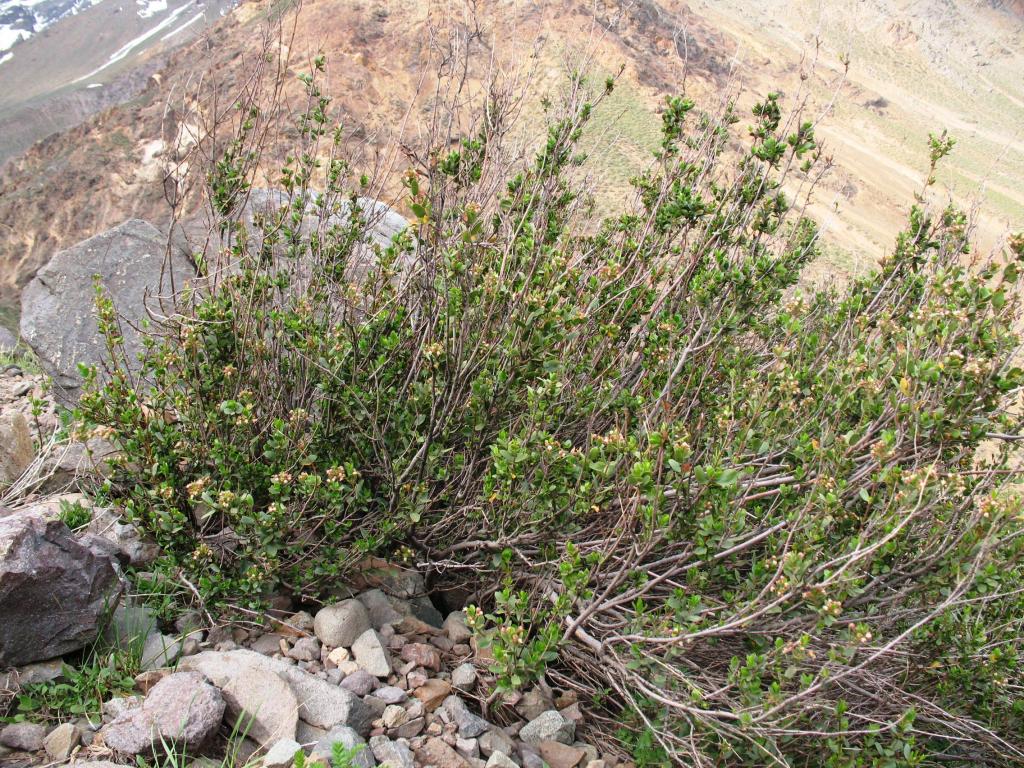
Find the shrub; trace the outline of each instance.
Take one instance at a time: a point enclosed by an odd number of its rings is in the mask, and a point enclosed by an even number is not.
[[[114,363],[105,382],[94,372],[81,414],[117,434],[129,463],[110,489],[164,549],[164,565],[211,605],[255,606],[274,588],[314,597],[366,553],[412,547],[418,562],[475,591],[469,621],[492,651],[497,689],[522,688],[539,677],[579,692],[623,742],[644,764],[843,766],[1004,765],[1024,755],[1020,706],[1021,526],[1012,449],[1020,428],[1016,285],[1024,240],[1014,239],[1000,262],[973,257],[965,214],[915,204],[893,251],[876,272],[839,291],[797,287],[802,267],[815,256],[817,230],[799,211],[824,170],[813,127],[797,111],[785,119],[777,93],[757,103],[745,138],[739,113],[701,114],[682,96],[666,100],[655,163],[635,180],[636,200],[599,227],[589,224],[583,150],[587,120],[615,81],[594,90],[577,74],[532,158],[517,158],[507,138],[516,100],[496,85],[478,111],[437,125],[464,126],[460,137],[432,132],[403,177],[404,204],[416,218],[387,245],[365,246],[375,211],[358,196],[376,186],[344,161],[344,134],[329,124],[329,101],[308,77],[308,107],[281,175],[284,204],[249,227],[240,213],[257,173],[268,113],[249,102],[241,109],[237,135],[210,173],[209,199],[221,224],[222,255],[200,259],[201,278],[152,329],[140,375],[123,360],[115,308],[100,294],[99,311]],[[953,145],[940,136],[932,142],[932,168]]]

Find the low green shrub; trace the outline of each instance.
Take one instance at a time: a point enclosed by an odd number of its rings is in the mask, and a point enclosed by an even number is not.
[[[285,203],[248,227],[239,213],[256,177],[269,111],[245,103],[235,138],[211,171],[209,196],[225,251],[200,259],[201,278],[151,330],[140,374],[124,358],[116,310],[101,293],[98,305],[113,364],[106,380],[93,371],[81,414],[116,435],[127,461],[110,490],[163,549],[162,568],[212,607],[255,607],[275,589],[315,597],[367,553],[411,547],[418,563],[475,593],[468,620],[492,652],[498,689],[523,688],[538,678],[577,691],[642,764],[831,766],[1006,765],[1024,757],[1020,692],[1021,511],[1014,493],[1021,372],[1015,365],[1021,237],[996,261],[973,256],[965,214],[914,204],[906,230],[878,270],[840,290],[798,287],[801,270],[816,254],[817,229],[799,213],[826,168],[810,122],[784,113],[777,93],[756,104],[745,134],[737,111],[701,115],[685,97],[665,101],[661,146],[650,169],[635,180],[636,199],[598,226],[589,221],[584,128],[614,80],[595,90],[575,75],[538,148],[522,158],[507,137],[517,101],[496,85],[482,107],[458,120],[435,120],[422,150],[411,152],[402,203],[416,218],[403,234],[366,252],[374,211],[359,198],[377,183],[354,173],[344,158],[344,133],[330,125],[328,100],[311,77],[305,80],[310,103],[280,177]],[[932,168],[953,146],[943,135],[932,139]]]

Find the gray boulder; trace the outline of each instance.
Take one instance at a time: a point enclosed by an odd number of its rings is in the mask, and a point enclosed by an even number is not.
[[[193,751],[201,747],[218,729],[225,711],[225,702],[219,691],[197,674],[180,672],[164,677],[150,691],[141,706],[127,710],[101,729],[100,734],[104,744],[117,752],[132,755],[150,755],[172,746],[177,749]]]
[[[299,721],[297,742],[304,743],[302,722],[320,729],[330,729],[337,725],[346,725],[361,733],[368,732],[374,716],[369,707],[351,692],[312,675],[282,660],[271,658],[249,650],[237,649],[225,652],[207,651],[184,658],[179,662],[179,669],[188,669],[200,672],[219,688],[227,686],[231,680],[251,669],[268,671],[278,675],[289,685],[299,704]]]
[[[173,246],[168,253],[166,236],[149,223],[133,219],[56,254],[25,288],[22,295],[20,328],[22,339],[35,351],[45,371],[53,379],[55,396],[60,403],[72,405],[78,401],[82,382],[77,364],[102,364],[106,356],[104,342],[98,333],[94,307],[95,293],[93,281],[96,275],[124,320],[122,328],[128,360],[134,365],[138,354],[143,350],[140,337],[131,327],[147,316],[146,304],[159,311],[158,298],[180,290],[196,273],[182,250]]]
[[[0,518],[0,618],[0,668],[54,658],[83,647],[95,639],[103,617],[116,606],[122,591],[122,585],[112,559],[76,541],[69,530],[62,522],[33,515],[18,514]]]
[[[347,266],[345,280],[358,283],[364,281],[377,262],[373,246],[387,247],[393,237],[407,228],[410,224],[407,220],[384,203],[367,197],[361,197],[356,201],[365,224],[366,237],[355,249]],[[263,248],[263,225],[276,228],[283,217],[290,217],[292,201],[284,191],[264,188],[253,188],[230,218],[243,223],[252,251]],[[350,222],[351,208],[348,200],[339,200],[331,205],[322,197],[315,197],[306,204],[300,227],[304,243],[308,245],[313,234],[322,239],[334,228],[344,228]],[[212,265],[218,255],[231,245],[236,235],[221,236],[219,229],[224,220],[206,211],[187,222],[181,230],[192,251],[205,253],[206,261]],[[287,253],[285,245],[274,245],[275,252],[282,256]],[[219,265],[230,270],[231,265]]]

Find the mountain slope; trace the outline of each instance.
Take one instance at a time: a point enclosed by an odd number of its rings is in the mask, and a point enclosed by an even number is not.
[[[604,211],[613,210],[628,190],[628,178],[646,163],[657,142],[657,108],[664,94],[684,91],[713,108],[723,94],[736,92],[742,109],[770,88],[782,88],[791,104],[801,87],[838,167],[819,194],[813,212],[827,227],[828,274],[850,273],[882,255],[906,214],[905,205],[924,180],[928,133],[948,126],[961,142],[940,177],[961,201],[982,200],[979,226],[984,244],[994,243],[1007,226],[1024,223],[1024,160],[1018,126],[1024,125],[1024,80],[1013,75],[1023,71],[1024,35],[1019,4],[970,0],[865,0],[852,12],[825,9],[817,0],[775,0],[753,5],[742,0],[599,2],[522,3],[505,0],[480,11],[480,38],[499,66],[529,68],[534,75],[525,117],[532,126],[540,121],[539,95],[556,90],[580,52],[590,52],[589,64],[599,75],[626,67],[614,97],[597,116],[591,169]],[[162,71],[133,102],[108,110],[82,126],[38,144],[0,173],[0,299],[9,300],[54,250],[136,215],[159,221],[165,211],[164,174],[177,160],[190,104],[181,95],[207,71],[227,88],[244,80],[265,40],[260,24],[283,7],[269,2],[246,2],[194,43],[170,55]],[[306,70],[314,54],[328,57],[329,89],[349,129],[365,143],[369,160],[393,147],[398,129],[412,130],[429,108],[429,61],[438,40],[427,31],[465,22],[464,5],[454,2],[425,6],[349,0],[306,0],[297,16],[285,15],[286,40],[272,41],[272,51],[287,47],[295,74]],[[821,41],[814,74],[804,54],[815,52],[815,38]],[[847,50],[852,61],[844,81],[840,56]]]

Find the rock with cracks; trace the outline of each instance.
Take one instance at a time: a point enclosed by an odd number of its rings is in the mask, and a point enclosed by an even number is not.
[[[102,619],[118,602],[122,588],[113,560],[79,543],[63,523],[35,515],[15,514],[0,519],[0,667],[15,666],[52,658],[83,648],[95,639]]]

